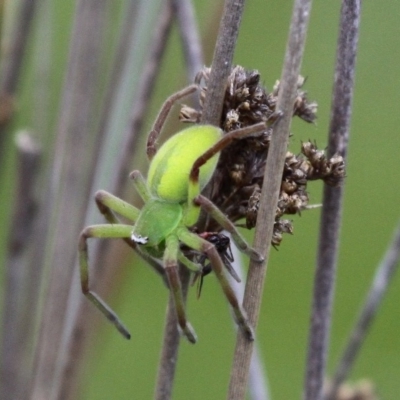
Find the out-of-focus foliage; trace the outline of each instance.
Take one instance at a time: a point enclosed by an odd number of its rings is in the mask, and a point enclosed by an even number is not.
[[[375,268],[383,254],[399,217],[398,152],[400,148],[398,105],[400,101],[398,70],[400,59],[398,48],[400,3],[384,0],[380,2],[363,2],[359,48],[356,69],[356,82],[345,186],[344,212],[329,361],[329,372],[333,370],[373,276]],[[82,376],[82,399],[149,399],[153,394],[168,292],[159,278],[141,262],[129,255],[121,272],[110,285],[117,290],[109,301],[133,333],[131,342],[124,341],[99,314],[94,338]],[[296,217],[294,236],[286,236],[278,251],[272,251],[257,336],[266,366],[273,400],[300,398],[303,385],[311,296],[318,231],[318,209]],[[198,301],[193,287],[189,294],[188,314],[199,336],[199,341],[195,346],[183,341],[180,351],[173,399],[224,399],[229,377],[235,333],[233,325],[213,274],[205,278],[201,297]],[[302,72],[308,78],[306,88],[310,97],[318,102],[318,118],[315,128],[293,121],[290,149],[298,152],[300,141],[315,140],[321,150],[326,146],[340,2],[314,2]],[[292,2],[252,0],[247,3],[234,62],[247,68],[259,70],[266,87],[271,91],[275,81],[280,78],[291,11]],[[400,326],[398,317],[400,300],[400,279],[398,275],[392,285],[358,359],[352,378],[356,380],[367,378],[373,381],[384,400],[397,399],[400,392]],[[51,87],[49,106],[50,120],[56,122],[68,48],[68,40],[73,12],[71,3],[58,0],[54,2],[55,21],[50,43],[54,48],[51,73],[47,82]],[[173,32],[157,83],[156,95],[149,110],[148,128],[162,102],[170,93],[185,85],[183,61],[177,32]],[[35,54],[30,50],[18,94],[18,111],[12,130],[34,126],[34,81],[33,70]],[[2,223],[0,260],[4,260],[5,244],[12,201],[13,144],[11,138],[7,142],[0,188],[1,202],[0,219]],[[206,51],[206,62],[210,63],[218,18],[209,14],[212,1],[195,1],[199,23]],[[319,203],[321,198],[320,183],[308,184],[310,203]],[[144,144],[137,151],[137,160],[133,164],[143,170]],[[104,60],[105,77],[109,60]],[[120,15],[114,13],[115,21],[119,21]]]

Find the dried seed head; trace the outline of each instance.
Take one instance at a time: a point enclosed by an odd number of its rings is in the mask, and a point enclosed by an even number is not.
[[[220,159],[210,186],[210,199],[234,222],[244,218],[246,227],[251,230],[256,223],[267,156],[274,125],[258,136],[236,140],[221,152]],[[302,145],[302,154],[298,155],[288,152],[286,156],[272,242],[275,247],[281,242],[283,233],[292,233],[293,227],[290,221],[280,219],[285,214],[298,214],[308,207],[307,181],[315,179],[323,179],[328,185],[337,186],[344,177],[344,159],[337,154],[328,160],[324,151],[318,150],[315,144],[308,142]],[[260,76],[257,70],[246,70],[240,66],[236,66],[228,77],[220,126],[226,132],[261,122],[271,123],[276,116],[276,106],[280,85],[278,80],[270,94],[260,83]],[[317,103],[307,100],[307,94],[302,88],[305,82],[304,77],[299,77],[297,85],[297,93],[292,114],[310,123],[314,123],[316,119]],[[185,122],[196,122],[200,121],[211,68],[204,68],[196,77],[195,82],[200,86],[199,97],[199,110],[183,105],[179,118]],[[211,232],[220,230],[216,222],[210,218],[205,229]]]
[[[317,149],[316,144],[309,141],[302,144],[301,150],[309,163],[309,167],[307,171],[307,179],[310,180],[322,179],[327,184],[331,186],[339,186],[345,175],[345,166],[343,157],[338,154],[336,154],[328,160],[324,152]]]
[[[363,379],[359,381],[351,384],[349,383],[343,383],[339,388],[336,395],[335,400],[379,400],[379,397],[376,391],[374,384],[370,381],[366,379]],[[329,381],[325,386],[324,391],[329,394]]]

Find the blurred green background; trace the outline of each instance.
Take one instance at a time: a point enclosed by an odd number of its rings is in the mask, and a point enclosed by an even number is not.
[[[385,251],[400,214],[398,203],[400,189],[398,184],[400,139],[399,129],[400,79],[399,70],[400,2],[384,0],[379,2],[363,2],[358,57],[356,67],[356,81],[345,186],[344,210],[329,359],[329,372],[335,366],[363,301],[377,265]],[[124,341],[96,310],[95,331],[82,377],[81,398],[86,400],[131,399],[150,399],[153,395],[168,293],[162,283],[149,268],[129,255],[120,274],[111,283],[114,294],[107,299],[133,333],[131,342]],[[270,260],[257,338],[266,367],[272,399],[283,400],[300,398],[303,385],[312,289],[319,224],[319,210],[312,210],[294,218],[295,234],[285,238],[278,251],[273,251]],[[229,379],[235,335],[229,309],[213,276],[208,276],[200,300],[196,299],[195,290],[190,290],[187,309],[189,317],[199,336],[199,342],[194,346],[182,340],[173,399],[223,399],[225,395]],[[310,97],[319,103],[317,126],[295,120],[292,126],[291,151],[299,153],[301,140],[316,139],[319,148],[325,148],[328,128],[340,2],[315,1],[313,5],[302,74],[308,78],[305,87]],[[247,1],[234,62],[250,69],[258,69],[268,90],[280,78],[292,6],[292,1]],[[351,376],[353,380],[368,378],[375,384],[382,399],[393,400],[400,398],[400,278],[398,274],[393,282],[365,343]],[[53,32],[54,55],[49,83],[52,95],[49,112],[51,125],[56,122],[65,67],[74,3],[55,0],[54,7],[57,28]],[[149,127],[165,97],[185,84],[183,59],[175,27],[163,63],[146,125]],[[32,106],[32,69],[36,55],[32,46],[25,65],[24,77],[19,87],[19,111],[13,124],[14,130],[31,126],[35,117]],[[214,43],[215,21],[208,15],[212,2],[196,0],[195,4],[206,56],[206,64],[210,64]],[[1,178],[1,217],[6,225],[9,218],[6,205],[11,201],[14,155],[11,149],[7,154],[6,172]],[[319,203],[321,198],[321,184],[316,182],[309,185],[311,203]],[[137,163],[132,164],[145,172],[144,147],[137,151]],[[117,25],[122,1],[115,1],[115,19]],[[0,238],[4,250],[7,230],[3,228]]]

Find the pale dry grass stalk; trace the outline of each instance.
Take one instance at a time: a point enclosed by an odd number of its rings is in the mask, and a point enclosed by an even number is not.
[[[219,30],[211,67],[211,71],[207,87],[207,93],[201,119],[201,122],[213,125],[218,126],[220,121],[225,93],[227,79],[231,72],[234,52],[239,33],[239,29],[244,7],[244,0],[226,0]]]
[[[41,148],[29,132],[19,132],[16,137],[17,157],[17,169],[14,212],[11,222],[12,229],[8,245],[8,254],[5,269],[5,277],[4,308],[2,323],[1,366],[0,397],[5,399],[10,398],[24,398],[25,383],[28,378],[29,368],[23,368],[27,361],[24,354],[25,342],[30,341],[26,336],[27,330],[26,322],[24,318],[24,306],[27,300],[28,291],[30,282],[25,279],[29,273],[26,269],[26,251],[32,239],[34,225],[37,214],[37,199],[35,195],[35,190],[41,158]]]
[[[325,185],[324,188],[316,269],[314,281],[314,289],[306,371],[304,395],[304,400],[321,400],[323,395],[323,383],[325,376],[327,354],[331,321],[331,312],[333,299],[342,209],[343,186],[336,188]],[[333,92],[328,144],[328,158],[337,153],[346,159],[353,94],[355,66],[360,18],[360,12],[361,0],[344,0],[342,4]]]
[[[15,105],[14,98],[21,75],[21,70],[24,56],[28,42],[35,11],[37,4],[37,0],[24,0],[20,2],[16,20],[11,29],[11,36],[3,38],[2,48],[3,52],[1,56],[0,94],[0,162],[3,158],[2,149],[3,151],[7,131],[6,128],[15,110]],[[8,43],[3,43],[5,39]]]
[[[309,18],[311,6],[311,1],[305,0],[296,0],[294,6],[284,65],[281,80],[281,88],[279,92],[276,109],[282,112],[282,116],[276,123],[272,137],[267,160],[254,238],[254,248],[261,254],[265,256],[265,261],[261,263],[251,261],[248,274],[243,305],[248,314],[249,320],[255,329],[257,326],[266,271],[266,264],[270,251],[275,215],[282,178],[282,174],[287,147],[294,103]],[[231,400],[239,400],[245,398],[251,358],[253,349],[253,342],[246,339],[242,332],[238,331],[236,345],[227,398]]]
[[[49,192],[51,216],[49,233],[52,237],[48,241],[46,249],[46,264],[49,268],[49,277],[37,346],[31,392],[31,399],[58,399],[60,387],[60,375],[66,350],[62,340],[64,332],[64,314],[75,265],[76,243],[87,202],[88,188],[93,175],[89,165],[93,165],[95,135],[89,134],[93,128],[97,75],[101,45],[106,1],[90,1],[80,0],[77,5],[68,65],[58,124],[58,135],[56,140],[52,172],[52,185]]]
[[[133,3],[129,5],[120,33],[120,38],[112,74],[104,107],[103,121],[100,127],[100,133],[104,138],[99,146],[100,156],[97,160],[96,168],[97,176],[92,183],[92,193],[102,187],[107,187],[109,191],[123,197],[126,186],[129,182],[128,175],[130,171],[132,158],[154,87],[171,26],[171,15],[166,8],[162,13],[152,12],[158,6],[158,2],[153,0],[152,4],[144,2],[139,5]],[[72,332],[67,337],[69,351],[62,373],[62,392],[66,398],[75,399],[79,390],[79,375],[84,359],[83,355],[93,333],[87,329],[93,320],[93,308],[87,304],[87,300],[81,295],[79,285],[75,284],[71,288],[69,299],[68,313]],[[116,270],[105,264],[110,259],[107,255],[113,253],[112,243],[108,241],[104,243],[94,242],[90,257],[94,266],[92,273],[96,287],[106,288]],[[99,213],[93,202],[91,198],[86,217],[86,222],[91,224]],[[120,142],[121,156],[115,157],[115,142]],[[144,31],[154,25],[157,27],[149,37]],[[138,18],[152,20],[137,23]],[[128,79],[133,81],[130,86],[125,85]],[[78,280],[76,268],[74,281]],[[142,61],[143,67],[137,67]],[[132,108],[125,107],[133,103]],[[107,170],[107,165],[111,171]]]
[[[380,305],[394,277],[399,264],[400,252],[400,226],[399,224],[393,235],[392,241],[389,246],[382,260],[378,266],[369,291],[365,301],[361,309],[357,320],[348,340],[347,344],[329,386],[329,391],[324,398],[327,400],[335,400],[340,386],[347,378],[353,366],[357,356],[372,323],[377,314]]]
[[[155,391],[155,399],[160,400],[165,400],[171,398],[177,362],[180,339],[180,335],[177,326],[176,312],[171,294],[170,294],[166,312],[163,341],[158,369]],[[192,82],[197,72],[201,69],[203,62],[200,40],[192,2],[189,0],[171,0],[170,4],[176,21],[178,24],[186,66],[188,81]],[[185,302],[190,282],[190,272],[185,268],[180,267],[180,273],[181,284]]]

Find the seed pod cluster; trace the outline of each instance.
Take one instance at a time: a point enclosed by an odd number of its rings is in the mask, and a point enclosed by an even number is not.
[[[261,136],[236,140],[221,152],[219,162],[210,186],[210,199],[234,222],[244,219],[246,227],[250,229],[254,227],[257,219],[258,207],[269,145],[273,130],[273,123]],[[300,156],[289,152],[286,156],[272,242],[275,247],[281,243],[283,233],[293,233],[292,222],[280,218],[285,215],[299,213],[308,207],[307,181],[321,179],[331,186],[338,186],[344,177],[344,160],[339,154],[328,159],[324,151],[318,150],[315,144],[308,142],[302,144]],[[270,94],[260,83],[260,76],[257,70],[246,70],[240,66],[235,66],[228,78],[220,126],[225,132],[262,122],[271,123],[276,116],[276,106],[280,85],[278,80]],[[313,123],[316,119],[317,103],[307,100],[307,94],[302,88],[306,80],[299,76],[296,98],[292,114],[309,123]],[[210,68],[205,68],[196,76],[196,82],[201,87],[199,97],[199,108],[195,109],[185,105],[181,107],[180,120],[186,122],[200,122],[210,72]],[[206,227],[207,231],[218,231],[218,225],[211,220]]]

